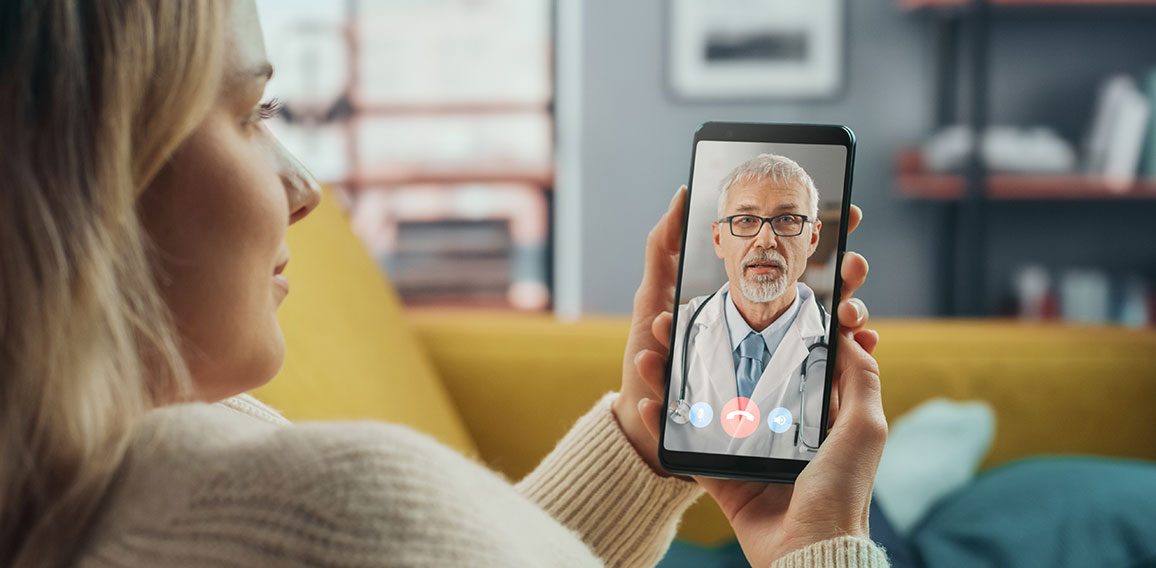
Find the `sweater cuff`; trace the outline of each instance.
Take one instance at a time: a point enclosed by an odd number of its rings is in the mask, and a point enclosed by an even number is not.
[[[607,393],[580,419],[536,469],[517,484],[518,491],[545,510],[560,523],[579,534],[585,543],[609,566],[652,566],[660,560],[670,545],[681,515],[703,492],[699,484],[674,477],[658,476],[639,455],[621,429],[610,409],[618,393]]]
[[[882,568],[891,566],[884,550],[869,539],[849,536],[843,536],[818,542],[793,552],[773,562],[770,568]]]

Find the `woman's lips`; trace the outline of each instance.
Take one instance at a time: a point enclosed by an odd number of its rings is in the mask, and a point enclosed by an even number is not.
[[[275,286],[283,292],[283,295],[287,295],[289,292],[289,282],[287,278],[282,274],[275,274],[273,277],[273,282]]]
[[[289,283],[287,277],[282,273],[290,260],[287,258],[275,267],[273,278],[273,284],[283,292],[282,296],[289,294]]]

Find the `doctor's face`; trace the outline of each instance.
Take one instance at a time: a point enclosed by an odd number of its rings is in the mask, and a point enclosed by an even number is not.
[[[768,222],[763,224],[754,237],[735,237],[729,224],[716,222],[712,226],[715,250],[718,257],[723,260],[731,287],[737,286],[747,300],[758,303],[773,302],[794,286],[805,269],[807,261],[818,245],[820,224],[817,219],[804,224],[802,233],[796,236],[786,237],[776,235]],[[800,184],[781,184],[767,180],[739,183],[729,187],[723,217],[742,214],[770,217],[788,213],[811,216],[809,192]]]

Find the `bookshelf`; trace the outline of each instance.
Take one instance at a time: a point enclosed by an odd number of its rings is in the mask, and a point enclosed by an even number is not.
[[[992,259],[1008,260],[990,245],[1007,235],[991,237],[1002,229],[992,218],[1007,218],[1007,207],[1047,207],[1052,211],[1066,202],[1093,212],[1122,207],[1146,210],[1156,204],[1156,182],[1143,180],[1114,185],[1102,179],[1078,175],[1038,175],[989,173],[978,152],[973,152],[962,170],[948,174],[927,170],[916,147],[901,148],[894,160],[895,185],[900,197],[923,204],[928,214],[943,214],[935,238],[944,245],[944,254],[937,255],[935,274],[939,314],[955,316],[983,316],[996,314],[1000,308],[992,304],[993,278]],[[1156,0],[896,0],[900,9],[927,19],[932,28],[931,38],[935,64],[934,91],[934,129],[962,123],[973,132],[985,132],[991,113],[989,96],[993,73],[992,33],[1013,34],[1017,26],[1053,26],[1063,18],[1086,18],[1093,13],[1156,21]],[[1044,229],[1063,240],[1064,230],[1058,221]],[[995,26],[993,20],[1004,14],[1015,15]],[[1080,41],[1071,37],[1056,37],[1057,42]],[[1156,65],[1155,55],[1149,65]]]

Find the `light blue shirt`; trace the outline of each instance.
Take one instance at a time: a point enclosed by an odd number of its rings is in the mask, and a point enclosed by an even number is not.
[[[769,364],[771,357],[779,345],[796,318],[800,308],[800,295],[796,289],[795,297],[792,303],[782,315],[759,333],[763,338],[766,345],[764,352],[764,364]],[[733,365],[737,372],[741,358],[739,352],[739,345],[753,330],[743,318],[729,294],[727,289],[724,293],[724,319],[727,326],[732,348]]]

